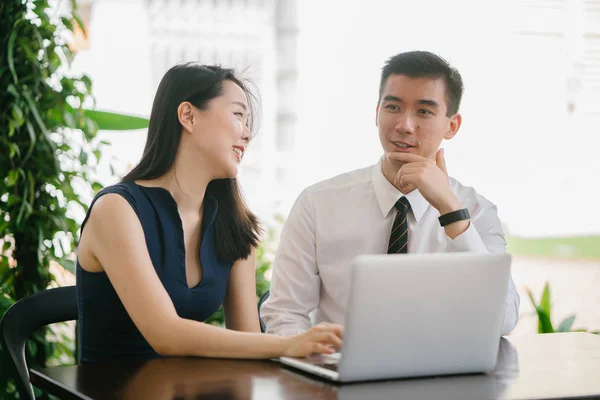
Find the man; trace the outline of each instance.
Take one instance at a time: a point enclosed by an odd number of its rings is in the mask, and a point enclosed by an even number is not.
[[[383,66],[376,112],[376,123],[384,154],[376,165],[350,172],[316,184],[304,190],[295,203],[284,226],[279,247],[274,262],[270,296],[260,311],[269,333],[291,335],[309,329],[313,323],[324,321],[342,323],[350,286],[349,265],[355,256],[363,254],[459,252],[506,252],[506,243],[495,205],[467,186],[448,176],[441,141],[452,139],[458,132],[463,118],[458,112],[463,90],[462,79],[458,71],[441,58],[429,52],[415,51],[395,55]],[[507,334],[515,327],[518,317],[519,297],[511,277],[505,300],[502,334]]]

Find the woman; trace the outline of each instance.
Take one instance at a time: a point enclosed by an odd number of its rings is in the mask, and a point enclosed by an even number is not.
[[[84,221],[78,251],[77,282],[82,362],[129,359],[145,359],[163,356],[197,356],[235,358],[270,358],[284,355],[301,357],[314,353],[330,353],[341,346],[342,327],[324,323],[296,336],[284,337],[260,333],[255,292],[255,248],[258,244],[259,228],[257,219],[247,208],[241,197],[235,176],[251,137],[253,117],[252,96],[231,70],[213,66],[177,65],[168,71],[159,85],[152,109],[146,146],[141,161],[119,184],[105,188],[95,198]],[[200,322],[213,314],[222,303],[224,307],[227,330]]]

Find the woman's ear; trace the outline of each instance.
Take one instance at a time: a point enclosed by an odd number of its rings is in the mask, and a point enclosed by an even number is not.
[[[188,102],[182,102],[178,107],[177,111],[178,119],[180,123],[184,129],[190,132],[193,130],[194,121],[194,117],[193,108],[192,104]]]

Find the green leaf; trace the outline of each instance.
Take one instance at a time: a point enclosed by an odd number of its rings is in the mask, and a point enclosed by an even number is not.
[[[35,131],[33,126],[30,121],[27,121],[26,125],[28,133],[29,133],[30,141],[28,150],[23,160],[23,163],[28,160],[32,153],[35,147],[35,145],[37,141]]]
[[[71,21],[67,18],[62,16],[61,21],[66,28],[72,32],[74,29],[73,30],[73,25]]]
[[[575,314],[572,315],[566,318],[560,323],[558,328],[557,328],[556,332],[568,332],[570,331],[576,317]]]
[[[554,332],[550,319],[549,315],[546,310],[536,304],[532,291],[528,288],[526,291],[531,302],[531,303],[536,311],[538,318],[538,333],[550,333]],[[548,292],[546,285],[545,293]]]
[[[12,159],[13,159],[15,155],[18,155],[20,158],[21,154],[20,149],[16,143],[9,143],[9,158]]]
[[[82,150],[79,155],[79,159],[82,165],[86,165],[88,160],[88,154],[83,150]]]
[[[85,123],[85,127],[84,132],[86,136],[87,137],[91,140],[93,136],[97,135],[98,127],[95,121],[88,117],[84,118]]]
[[[27,170],[27,176],[29,184],[29,204],[32,211],[33,209],[34,200],[35,194],[35,179],[31,170]]]
[[[13,137],[15,132],[15,126],[14,126],[12,121],[10,119],[9,122],[9,128],[8,137]]]
[[[101,160],[102,152],[99,150],[94,150],[93,153],[98,162]]]
[[[73,13],[73,18],[82,32],[84,36],[87,35],[87,31],[86,30],[85,25],[81,19],[81,18],[78,13]]]
[[[16,37],[17,31],[17,27],[20,21],[15,24],[8,41],[7,48],[8,49],[7,54],[7,59],[9,68],[13,77],[14,83],[18,83],[18,78],[16,72],[14,60],[14,45]]]
[[[10,187],[14,186],[18,181],[19,175],[18,171],[16,170],[10,170],[8,174],[8,179],[7,186]]]
[[[67,61],[67,66],[70,67],[70,65],[71,65],[75,55],[72,50],[68,47],[63,46],[62,49],[62,51]]]
[[[84,114],[95,122],[100,130],[128,130],[143,129],[148,128],[149,120],[145,118],[128,115],[109,112],[94,110],[84,110]]]
[[[94,192],[94,194],[96,194],[101,190],[103,189],[103,185],[101,183],[97,182],[93,182],[92,184],[92,188]]]
[[[21,205],[16,219],[15,222],[17,226],[20,226],[22,219],[28,205],[30,204],[25,200],[28,196],[29,186],[23,186],[23,200],[21,203]]]
[[[31,98],[27,91],[21,92],[28,103],[31,111],[46,140],[46,144],[51,148],[52,153],[56,153],[57,149],[56,143],[52,139],[39,113],[36,105]],[[54,170],[58,173],[61,169],[57,158],[53,158]]]
[[[44,238],[44,233],[40,222],[43,220],[38,220],[37,222],[36,220],[37,234],[38,238],[37,249],[37,257],[39,264],[40,262],[41,265],[43,256],[42,255],[42,246]]]
[[[89,93],[91,93],[92,89],[92,82],[89,76],[85,75],[82,75],[80,79],[85,85],[88,92]],[[81,28],[84,29],[83,25],[80,25]]]
[[[16,100],[20,99],[21,96],[19,94],[14,84],[9,84],[7,87],[7,92],[13,95],[15,99]]]
[[[7,206],[10,207],[15,204],[18,204],[21,200],[21,198],[15,195],[13,195],[9,194],[8,200],[7,202]],[[1,228],[0,231],[2,230]]]
[[[57,53],[56,51],[51,51],[47,52],[48,63],[48,67],[53,74],[61,65],[61,61],[60,57]]]
[[[39,2],[34,2],[34,6],[35,5],[33,9],[34,13],[40,18],[43,19],[47,17],[45,10],[44,4]]]
[[[75,119],[71,113],[69,112],[65,112],[63,115],[63,119],[67,127],[72,128],[76,128],[76,123]]]
[[[546,313],[549,317],[551,314],[550,291],[550,290],[548,282],[547,284],[546,282],[543,292],[540,304],[540,306]]]
[[[540,333],[553,333],[555,332],[551,323],[549,315],[540,307],[536,307],[536,311],[538,315],[539,322],[538,331]]]
[[[24,120],[23,112],[21,108],[16,105],[13,105],[12,110],[12,114],[13,120],[19,127],[23,125],[25,121]]]
[[[2,247],[2,253],[3,253],[8,250],[11,246],[11,243],[9,242],[5,242]]]
[[[56,151],[56,146],[53,140],[49,136],[47,129],[39,113],[38,109],[36,105],[31,98],[27,91],[23,91],[22,93],[27,102],[34,117],[38,125],[42,131],[53,151]]]

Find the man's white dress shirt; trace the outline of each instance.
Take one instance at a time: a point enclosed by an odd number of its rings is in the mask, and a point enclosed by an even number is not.
[[[381,161],[373,166],[346,173],[316,184],[304,190],[297,199],[284,225],[274,263],[269,299],[261,307],[261,317],[266,324],[268,333],[291,335],[305,331],[315,323],[325,321],[343,324],[350,283],[349,268],[354,256],[366,254],[386,254],[392,225],[397,212],[394,206],[402,195],[382,174]],[[471,216],[469,228],[455,239],[450,239],[438,222],[439,212],[429,204],[417,189],[406,195],[411,207],[408,217],[408,253],[471,252],[506,252],[506,242],[496,206],[470,187],[464,186],[451,177],[450,186],[463,207],[468,209]],[[516,325],[520,300],[511,276],[505,300],[502,335],[509,333]]]

